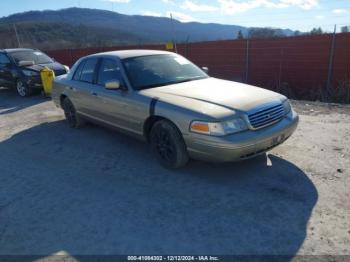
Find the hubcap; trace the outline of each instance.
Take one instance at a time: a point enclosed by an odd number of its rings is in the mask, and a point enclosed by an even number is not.
[[[25,96],[26,94],[26,88],[23,83],[22,81],[18,81],[17,84],[17,90],[20,96]]]

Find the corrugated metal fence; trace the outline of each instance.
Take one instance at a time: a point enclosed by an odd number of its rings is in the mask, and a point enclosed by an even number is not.
[[[331,76],[331,83],[329,87],[331,94],[335,89],[340,94],[342,99],[347,95],[350,100],[350,33],[344,33],[335,35],[335,41],[333,63],[331,61],[333,34],[310,36],[302,36],[286,38],[266,39],[234,40],[196,43],[178,44],[177,48],[178,52],[200,66],[209,66],[211,76],[248,83],[283,93],[290,97],[308,99],[325,99],[327,87],[327,78]],[[132,46],[55,50],[47,52],[58,61],[71,66],[78,59],[83,56],[94,53],[114,50],[133,49],[151,49],[164,50],[166,45],[146,45],[144,46]]]

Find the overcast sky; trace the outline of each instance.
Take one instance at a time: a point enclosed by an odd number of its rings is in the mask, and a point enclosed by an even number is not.
[[[0,17],[9,15],[14,13],[32,10],[59,9],[70,7],[78,7],[104,9],[126,14],[136,14],[158,16],[169,16],[171,12],[175,18],[183,22],[197,21],[207,23],[212,23],[233,24],[245,26],[264,26],[284,28],[306,31],[314,27],[319,26],[327,30],[332,30],[334,24],[338,24],[339,26],[350,25],[350,0],[333,0],[329,1],[323,0],[210,0],[150,0],[148,1],[140,0],[37,0],[0,0]]]

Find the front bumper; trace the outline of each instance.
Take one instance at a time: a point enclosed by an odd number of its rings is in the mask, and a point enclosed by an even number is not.
[[[24,82],[32,89],[41,89],[42,91],[43,87],[44,89],[41,77],[39,72],[39,75],[31,76],[24,76]],[[56,77],[61,75],[66,74],[66,71],[64,70],[55,70],[54,72]]]
[[[40,76],[33,76],[29,77],[25,77],[24,82],[25,80],[25,82],[28,86],[29,87],[32,89],[43,89],[43,86],[42,81]]]
[[[298,124],[299,118],[296,112],[292,110],[287,116],[277,123],[268,127],[253,131],[249,130],[239,133],[223,137],[216,137],[196,134],[192,133],[184,138],[185,140],[189,154],[192,158],[215,162],[229,162],[251,158],[261,154],[279,145],[288,139],[296,129]]]

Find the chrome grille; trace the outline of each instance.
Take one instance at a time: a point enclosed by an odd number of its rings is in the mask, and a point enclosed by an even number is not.
[[[256,112],[249,114],[248,117],[250,124],[254,129],[257,129],[262,128],[271,125],[281,120],[285,114],[283,105],[281,103],[279,104],[267,107],[261,109]]]

